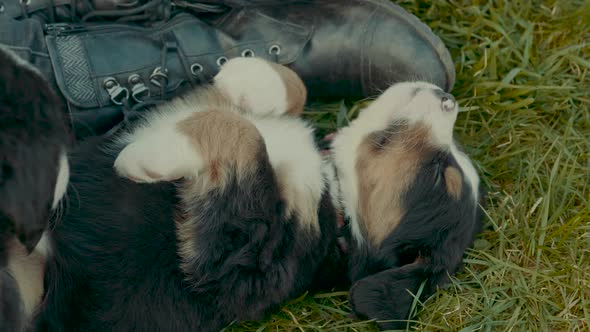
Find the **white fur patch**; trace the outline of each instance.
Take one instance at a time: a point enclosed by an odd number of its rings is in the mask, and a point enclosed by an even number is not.
[[[452,143],[450,149],[451,153],[455,158],[459,166],[463,172],[471,188],[473,195],[474,202],[478,202],[479,198],[479,190],[480,178],[470,158],[465,154],[459,150],[454,142]]]
[[[60,200],[64,197],[69,181],[70,171],[67,154],[64,150],[60,156],[59,165],[59,169],[56,183],[54,193],[54,197],[52,205],[52,209],[56,208]]]
[[[35,247],[34,251],[39,254],[43,257],[48,257],[51,253],[51,246],[50,237],[49,233],[45,232],[44,231],[41,238]]]
[[[359,200],[358,175],[356,169],[358,149],[365,138],[371,133],[384,130],[396,120],[404,120],[411,124],[421,123],[431,128],[431,143],[442,148],[449,148],[453,142],[453,127],[459,110],[456,104],[454,111],[444,111],[440,95],[434,92],[441,89],[436,86],[425,82],[406,82],[396,84],[389,88],[366,108],[362,110],[357,118],[347,127],[343,128],[336,134],[332,144],[332,158],[337,168],[341,191],[342,206],[344,206],[344,211],[351,221],[351,233],[359,245],[365,241],[358,219]]]
[[[299,212],[302,223],[315,229],[319,229],[317,214],[322,195],[325,188],[322,171],[323,163],[321,155],[315,146],[313,130],[307,123],[302,120],[294,118],[258,118],[254,116],[246,116],[258,129],[265,142],[271,164],[275,171],[281,170],[279,180],[286,191],[287,203],[295,210]]]
[[[227,94],[234,105],[247,108],[249,112],[261,115],[280,115],[285,113],[288,107],[287,90],[282,78],[279,74],[267,61],[257,58],[234,58],[225,63],[218,74],[214,78],[214,85]]]
[[[176,124],[188,117],[195,112],[188,106],[183,109],[170,109],[168,113],[156,113],[147,120],[145,124],[121,140],[127,144],[118,156],[114,164],[114,168],[119,175],[130,179],[136,182],[151,183],[162,181],[172,181],[186,176],[197,175],[203,166],[203,159],[197,152],[187,136],[180,133]]]

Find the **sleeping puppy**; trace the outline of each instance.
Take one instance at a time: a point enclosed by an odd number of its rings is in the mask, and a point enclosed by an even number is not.
[[[60,102],[45,80],[37,70],[6,48],[0,45],[0,331],[20,331],[24,330],[43,294],[43,271],[45,261],[50,254],[48,250],[47,229],[52,208],[56,207],[64,194],[68,181],[68,164],[65,152],[68,145],[68,131]]]
[[[112,142],[87,142],[71,155],[71,186],[66,215],[55,227],[52,238],[55,256],[47,268],[47,293],[42,312],[37,317],[37,329],[42,331],[217,331],[235,321],[256,320],[287,300],[304,292],[313,280],[316,270],[335,240],[335,211],[325,187],[322,158],[314,142],[313,129],[296,116],[302,112],[306,94],[302,81],[291,70],[257,59],[234,59],[225,64],[210,87],[204,87],[158,107],[134,128]]]
[[[334,286],[345,272],[341,265],[342,251],[334,239],[333,229],[338,223],[337,213],[343,214],[349,222],[349,251],[350,302],[354,313],[359,317],[379,320],[381,329],[404,328],[415,297],[425,282],[420,294],[422,300],[447,283],[459,266],[466,248],[471,245],[480,228],[482,191],[478,175],[470,160],[458,147],[453,138],[453,129],[459,108],[453,96],[430,84],[419,82],[395,84],[363,111],[351,125],[337,133],[331,145],[330,167],[324,168],[322,177],[315,150],[310,148],[315,158],[305,157],[298,149],[313,144],[280,127],[275,117],[271,120],[278,134],[261,125],[259,114],[280,115],[275,106],[279,100],[296,100],[271,90],[278,82],[263,88],[241,80],[229,65],[215,83],[226,91],[233,103],[258,112],[251,122],[260,130],[268,150],[272,169],[276,172],[278,180],[290,183],[279,187],[301,186],[291,194],[282,193],[287,204],[306,188],[317,188],[317,181],[322,181],[321,193],[308,191],[306,199],[313,203],[320,197],[332,200],[332,205],[325,203],[323,213],[321,207],[319,220],[327,229],[321,237],[312,237],[303,232],[294,234],[294,240],[307,242],[311,253],[320,264],[310,264],[306,261],[295,261],[288,255],[276,258],[284,265],[305,263],[308,270],[301,266],[292,270],[294,274],[281,274],[283,287],[291,287],[294,280],[311,280],[311,275],[302,272],[316,271],[314,282],[332,280]],[[191,145],[183,147],[176,138],[166,144],[162,137],[173,137],[172,133],[153,135],[160,126],[148,126],[124,140],[127,146],[118,156],[115,166],[119,173],[138,182],[172,181],[179,178],[193,179],[189,187],[182,186],[183,194],[194,198],[193,185],[197,184],[198,193],[205,193],[212,174],[218,174],[216,162],[206,162],[220,157],[206,157],[190,160]],[[177,231],[183,267],[192,266],[203,256],[196,258],[189,253],[215,254],[215,250],[194,240],[195,235]],[[219,275],[206,279],[210,267],[184,271],[194,283],[219,279]],[[274,154],[290,155],[299,173],[283,173],[286,164]],[[199,130],[192,130],[191,139],[221,140],[218,136]],[[167,146],[176,146],[178,152],[168,151],[155,160],[153,154],[166,149],[156,147],[163,142]],[[254,99],[258,91],[267,91],[268,95],[280,97],[273,103],[266,99]],[[241,77],[248,77],[263,71],[251,63],[240,70],[252,73]],[[232,156],[256,154],[245,147],[239,147]],[[247,192],[238,192],[235,197],[246,202]],[[202,119],[197,122],[208,128],[215,127]],[[239,142],[229,140],[227,146],[239,146]],[[172,118],[167,113],[159,120],[167,121]],[[248,135],[242,134],[239,141],[246,142]],[[220,238],[217,233],[210,240],[217,242]],[[179,230],[186,229],[186,224],[177,225]],[[185,200],[181,205],[196,206]],[[198,214],[189,208],[188,215]],[[329,272],[326,266],[338,268]],[[182,239],[191,239],[190,246]],[[194,233],[195,220],[190,226]],[[195,176],[195,168],[201,171]]]
[[[320,281],[328,282],[346,274],[336,236],[339,212],[350,220],[351,278],[355,283],[350,300],[357,315],[377,319],[405,319],[412,303],[405,294],[431,275],[433,287],[445,282],[443,274],[452,273],[475,232],[475,216],[460,214],[464,207],[476,209],[477,176],[468,158],[454,149],[451,130],[458,112],[452,98],[433,86],[422,83],[399,84],[391,88],[336,137],[331,148],[334,167],[323,162],[313,141],[312,129],[297,117],[305,100],[305,89],[299,78],[288,69],[256,59],[235,59],[226,63],[214,81],[213,87],[196,91],[157,108],[138,126],[112,144],[88,142],[72,155],[72,194],[66,217],[56,225],[52,238],[55,255],[47,270],[47,296],[37,322],[38,330],[82,330],[86,331],[129,330],[217,331],[233,321],[254,320]],[[459,213],[456,222],[444,213]],[[413,274],[402,274],[408,267]]]
[[[341,206],[350,227],[350,278],[353,285],[348,296],[353,311],[358,317],[380,320],[380,329],[396,329],[405,328],[414,298],[425,281],[419,298],[423,300],[435,291],[437,286],[444,286],[460,265],[464,252],[472,243],[480,228],[481,213],[480,202],[482,197],[479,178],[470,160],[459,148],[453,138],[453,129],[459,108],[453,96],[430,84],[417,82],[397,84],[388,89],[371,104],[348,126],[334,136],[331,149],[335,170],[331,187],[337,206]]]

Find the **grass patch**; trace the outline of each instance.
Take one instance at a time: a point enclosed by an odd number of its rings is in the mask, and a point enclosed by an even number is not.
[[[485,230],[465,258],[465,268],[447,289],[442,290],[426,301],[417,318],[416,330],[433,331],[590,331],[590,1],[531,1],[451,1],[435,0],[431,1],[397,1],[403,6],[426,22],[444,41],[452,53],[457,72],[457,82],[453,91],[465,111],[459,115],[455,133],[472,157],[489,191]],[[332,292],[314,296],[306,295],[288,304],[265,321],[228,328],[231,331],[377,331],[372,323],[350,320],[346,292]],[[348,109],[336,104],[314,108],[307,114],[322,131],[333,131],[346,117],[352,118],[362,106],[361,102]]]

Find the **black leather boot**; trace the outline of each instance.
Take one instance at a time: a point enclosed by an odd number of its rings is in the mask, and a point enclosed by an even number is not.
[[[303,1],[227,0],[223,1],[211,1],[234,7],[231,11],[210,21],[216,28],[247,44],[246,36],[262,39],[275,38],[278,52],[288,52],[290,66],[304,79],[311,97],[363,97],[375,95],[395,82],[419,79],[429,81],[448,91],[452,89],[455,79],[455,70],[450,54],[441,40],[420,20],[389,0],[315,0]],[[281,40],[280,35],[263,29],[268,18],[281,22],[279,29],[283,31],[295,31],[306,39],[304,45],[290,45],[288,40]]]
[[[394,82],[419,79],[430,81],[450,91],[455,81],[454,67],[448,51],[440,39],[424,24],[415,17],[388,0],[225,0],[221,1],[203,0],[87,0],[83,8],[81,0],[0,0],[4,6],[0,13],[0,43],[19,46],[13,50],[34,63],[46,64],[50,60],[56,85],[66,101],[78,136],[102,134],[144,106],[174,97],[189,87],[208,82],[228,58],[243,56],[258,56],[289,66],[299,74],[307,85],[310,98],[360,98],[374,95]],[[42,4],[54,1],[57,6],[47,7]],[[35,43],[35,48],[28,47],[29,39]],[[50,22],[39,32],[43,22]],[[28,30],[20,29],[26,23]],[[45,39],[40,45],[40,35]]]

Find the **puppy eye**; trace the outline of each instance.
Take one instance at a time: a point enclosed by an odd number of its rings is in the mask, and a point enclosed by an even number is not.
[[[391,142],[391,138],[389,135],[381,134],[380,133],[374,140],[374,145],[378,148],[382,148]]]
[[[391,138],[392,134],[386,131],[379,131],[381,132],[376,132],[370,135],[370,140],[371,144],[374,149],[379,150],[383,148],[388,145],[391,141],[392,137]]]

